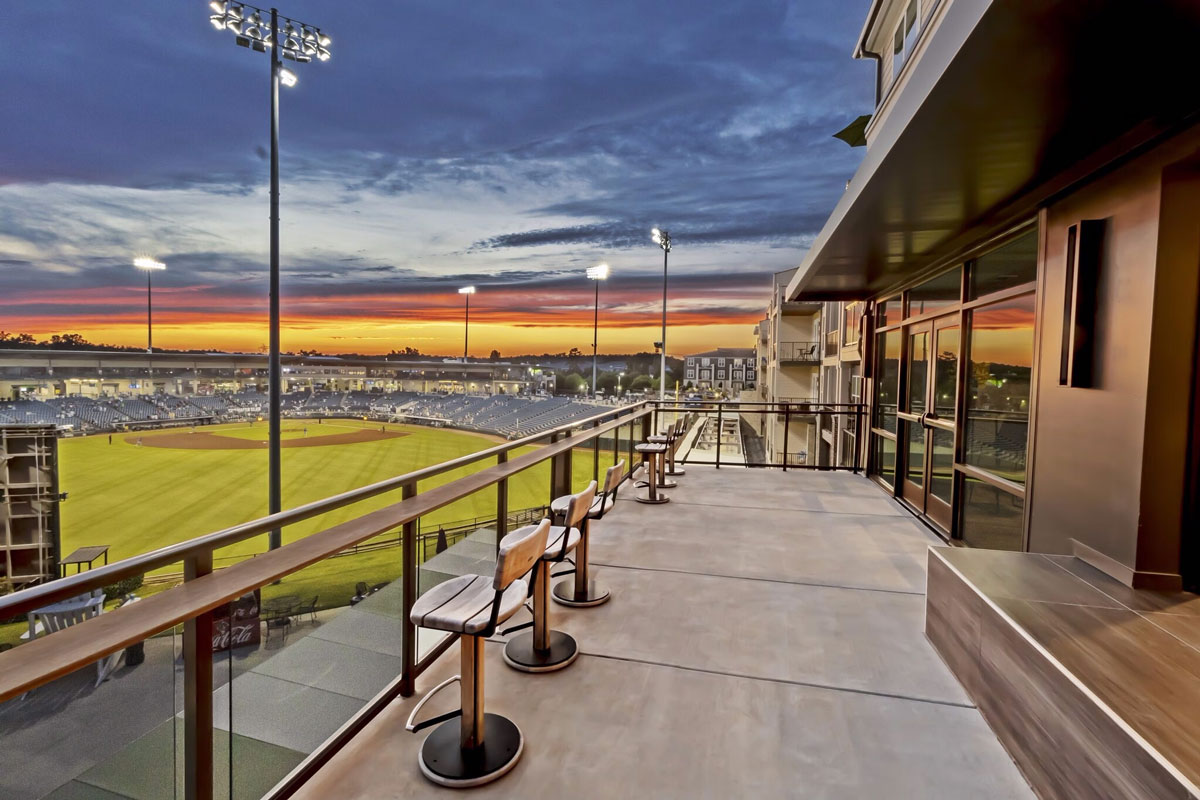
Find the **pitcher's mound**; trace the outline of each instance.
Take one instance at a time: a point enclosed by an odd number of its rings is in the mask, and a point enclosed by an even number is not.
[[[142,435],[129,435],[123,438],[125,442],[136,445],[140,441],[143,446],[174,449],[219,450],[253,449],[260,450],[267,446],[267,442],[227,436],[206,432],[183,432]],[[283,448],[318,447],[379,441],[407,436],[405,432],[361,429],[348,433],[302,438],[285,439],[280,443]]]

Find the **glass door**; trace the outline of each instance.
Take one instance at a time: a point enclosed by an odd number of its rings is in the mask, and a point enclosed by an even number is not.
[[[905,332],[904,390],[903,408],[898,414],[902,422],[903,477],[900,494],[909,504],[947,532],[951,529],[955,427],[958,376],[957,368],[960,346],[960,329],[957,315],[908,327]]]

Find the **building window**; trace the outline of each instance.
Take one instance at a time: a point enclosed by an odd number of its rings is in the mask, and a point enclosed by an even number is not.
[[[908,292],[908,317],[916,316],[950,309],[959,305],[961,298],[961,266],[951,270],[915,287]]]
[[[877,335],[876,371],[874,411],[875,415],[874,426],[895,434],[900,364],[901,331],[895,330]]]
[[[968,300],[974,300],[995,292],[1033,283],[1037,274],[1037,238],[1035,232],[1030,232],[976,259],[971,266],[968,287]]]
[[[1029,403],[1034,337],[1035,302],[1031,293],[975,309],[971,312],[967,355],[966,388],[965,462],[1016,483],[1024,484],[1026,476],[1026,446],[1028,437]]]
[[[898,76],[907,60],[911,56],[919,30],[919,5],[918,0],[910,0],[905,10],[903,19],[898,23],[893,39],[893,52],[892,77],[893,81]]]
[[[844,333],[843,345],[848,346],[856,345],[859,340],[860,330],[860,323],[863,316],[864,304],[860,302],[854,302],[846,305],[844,311],[842,328]]]

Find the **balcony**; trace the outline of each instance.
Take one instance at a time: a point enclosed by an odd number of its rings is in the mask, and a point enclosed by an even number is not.
[[[815,341],[785,341],[778,343],[778,361],[783,366],[804,364],[802,365],[819,364],[821,360],[819,343]]]
[[[836,798],[893,797],[1032,798],[1020,774],[922,635],[926,551],[938,541],[863,478],[846,474],[690,466],[667,506],[645,506],[622,497],[613,513],[595,527],[592,559],[614,599],[595,609],[553,609],[553,625],[576,636],[584,653],[573,666],[552,676],[532,676],[511,671],[501,659],[502,637],[487,643],[487,708],[516,720],[528,738],[527,752],[513,771],[484,794],[517,797],[791,797],[803,786],[806,795]],[[389,707],[302,788],[297,798],[420,797],[431,793],[416,765],[421,739],[403,730],[414,700],[402,700]],[[458,671],[457,652],[449,652],[417,685],[418,695]],[[429,715],[452,710],[455,698],[447,698]]]
[[[485,641],[486,705],[520,725],[528,746],[513,771],[481,794],[489,796],[794,796],[797,786],[822,797],[1031,797],[1020,775],[972,703],[923,635],[927,553],[941,543],[872,483],[851,473],[689,465],[666,505],[642,505],[627,480],[610,513],[591,530],[591,563],[613,600],[594,609],[551,608],[551,626],[575,636],[582,655],[567,669],[549,676],[514,672],[502,662],[503,633]],[[632,463],[634,442],[672,420],[673,409],[642,403],[455,460],[143,556],[0,599],[6,618],[126,571],[186,559],[186,583],[0,654],[0,795],[15,799],[51,796],[345,798],[428,796],[433,790],[416,765],[425,736],[403,730],[417,697],[458,671],[459,640],[410,625],[406,612],[418,595],[452,574],[492,574],[497,531],[486,529],[428,550],[411,535],[423,515],[458,498],[500,490],[528,469],[547,469],[556,495],[620,457]],[[363,542],[376,545],[389,581],[358,591],[352,603],[265,628],[262,645],[222,646],[204,632],[233,631],[234,608],[224,620],[213,610],[259,587],[264,611],[300,590],[312,569],[363,572],[345,552]],[[396,490],[401,500],[337,515],[334,525],[210,574],[212,549]],[[146,661],[98,683],[96,661],[161,630],[145,644]],[[454,692],[437,695],[422,716],[452,712],[458,698]],[[687,441],[713,411],[689,409]],[[752,403],[717,407],[717,421],[746,413]],[[528,620],[523,610],[507,624]]]

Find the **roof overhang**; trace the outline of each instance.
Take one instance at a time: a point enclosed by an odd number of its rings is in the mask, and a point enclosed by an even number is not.
[[[1024,217],[1090,175],[1193,123],[1200,117],[1200,91],[1193,42],[1200,38],[1200,4],[1193,0],[1149,0],[1136,4],[1114,0],[1042,0],[1026,3],[953,0],[882,124],[852,181],[789,284],[786,297],[819,300],[858,299],[881,292],[976,243],[983,236]]]

